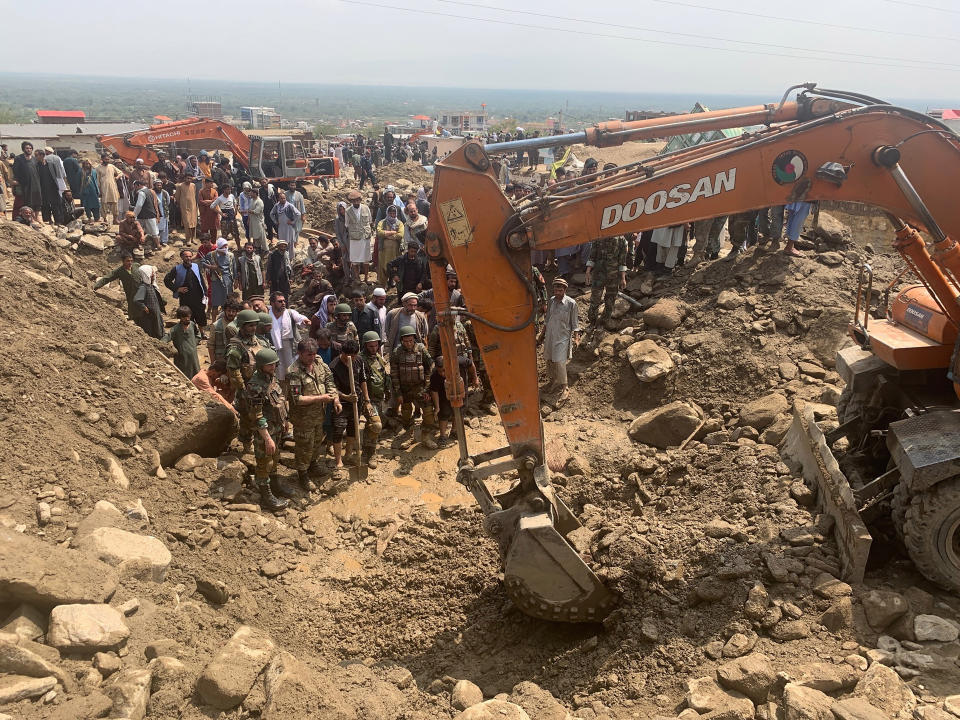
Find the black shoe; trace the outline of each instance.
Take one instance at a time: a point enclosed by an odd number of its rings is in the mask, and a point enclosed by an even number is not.
[[[273,512],[284,509],[288,506],[290,501],[276,497],[272,491],[269,482],[263,482],[259,484],[260,500],[261,507],[266,510]]]
[[[277,476],[271,476],[269,483],[270,488],[275,495],[286,498],[291,498],[296,496],[296,493],[292,490]]]
[[[303,491],[307,496],[314,489],[314,485],[308,476],[307,470],[298,470],[298,484]]]

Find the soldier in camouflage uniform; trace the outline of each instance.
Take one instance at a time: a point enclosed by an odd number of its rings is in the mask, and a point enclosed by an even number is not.
[[[593,242],[586,268],[586,282],[592,284],[591,300],[588,312],[588,319],[591,324],[597,324],[598,314],[602,299],[604,305],[603,320],[608,323],[611,318],[618,291],[626,288],[626,278],[628,246],[625,236],[619,235],[613,237],[603,238]]]
[[[417,341],[415,329],[410,325],[399,330],[400,344],[391,352],[390,365],[393,389],[400,403],[401,421],[405,428],[412,426],[414,405],[420,409],[423,417],[422,424],[424,429],[434,427],[436,423],[433,403],[428,392],[428,384],[433,362],[425,346]]]
[[[281,387],[275,376],[276,365],[279,358],[274,350],[262,347],[255,355],[256,369],[246,384],[242,394],[244,398],[242,416],[246,416],[247,423],[256,429],[254,436],[254,451],[256,460],[255,481],[260,492],[262,508],[271,511],[280,510],[288,506],[288,501],[277,496],[293,496],[286,488],[281,487],[277,471],[277,461],[280,450],[281,436],[287,417],[287,404]]]
[[[458,316],[454,324],[454,343],[456,350],[457,365],[465,386],[474,388],[479,386],[477,371],[473,361],[473,353],[468,332]],[[427,346],[430,356],[435,359],[443,355],[440,337],[440,325],[435,325],[431,330],[428,340]]]
[[[264,347],[256,335],[259,319],[257,313],[251,310],[241,310],[235,320],[239,328],[239,333],[229,341],[226,354],[227,373],[236,398],[235,406],[239,414],[239,428],[238,437],[243,445],[244,454],[251,452],[254,428],[247,419],[244,390],[255,369],[255,357],[257,352]]]
[[[392,386],[392,379],[386,363],[379,351],[381,342],[379,334],[375,329],[365,332],[359,356],[365,368],[367,391],[369,402],[364,408],[365,420],[363,453],[369,468],[374,469],[377,465],[375,454],[378,439],[383,427],[381,417],[384,413],[387,405],[387,398]]]
[[[266,347],[273,348],[273,343],[271,335],[273,319],[268,312],[258,312],[258,323],[257,336],[261,344]]]
[[[295,444],[295,465],[300,486],[308,495],[312,488],[309,473],[320,474],[319,455],[324,448],[323,441],[324,434],[323,427],[328,403],[333,403],[334,410],[339,413],[341,405],[332,374],[328,366],[321,360],[317,360],[317,343],[311,339],[304,339],[297,344],[298,359],[288,368],[285,379]]]

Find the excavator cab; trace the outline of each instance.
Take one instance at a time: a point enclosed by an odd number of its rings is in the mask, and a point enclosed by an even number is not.
[[[280,179],[312,179],[316,177],[339,177],[339,168],[335,158],[327,157],[309,157],[301,140],[289,137],[251,136],[250,147],[250,173],[253,178]]]

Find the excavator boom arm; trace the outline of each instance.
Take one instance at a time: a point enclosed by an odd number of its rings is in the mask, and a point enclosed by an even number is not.
[[[224,122],[205,118],[187,119],[154,125],[146,130],[118,135],[102,136],[98,139],[102,145],[119,153],[124,161],[131,164],[139,158],[149,165],[157,161],[157,156],[150,146],[195,140],[208,140],[223,144],[244,167],[248,167],[250,138],[240,130]]]
[[[445,266],[450,263],[457,271],[466,306],[490,380],[508,442],[498,457],[511,456],[521,480],[508,494],[492,497],[475,467],[487,457],[469,457],[464,439],[460,439],[461,475],[488,515],[488,531],[500,541],[507,591],[526,612],[539,617],[583,621],[611,607],[599,581],[573,551],[565,552],[545,523],[575,527],[577,523],[546,481],[534,330],[536,304],[531,275],[530,250],[570,247],[597,239],[801,201],[854,201],[876,206],[921,228],[932,217],[940,224],[935,235],[956,260],[957,251],[947,236],[960,235],[960,207],[954,196],[960,184],[960,139],[933,119],[908,110],[884,105],[853,106],[815,98],[812,102],[751,107],[711,114],[700,128],[691,116],[645,121],[628,127],[600,128],[585,135],[596,144],[655,132],[660,137],[744,123],[743,117],[766,124],[764,129],[560,184],[515,209],[501,190],[488,154],[479,143],[469,142],[436,165],[433,200],[426,245],[436,297],[447,378],[458,377],[453,345],[453,316],[445,284]],[[920,242],[910,258],[937,300],[959,319],[957,278],[943,273]],[[458,413],[463,401],[463,387],[451,385],[449,396]],[[904,191],[903,177],[923,201]],[[513,143],[491,146],[497,150],[516,150]]]

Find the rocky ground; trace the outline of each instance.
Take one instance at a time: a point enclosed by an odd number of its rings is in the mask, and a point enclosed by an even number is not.
[[[643,309],[619,301],[616,330],[589,332],[571,366],[576,382],[566,405],[545,396],[542,411],[559,493],[586,526],[571,540],[622,601],[604,624],[567,626],[532,620],[515,609],[502,591],[495,546],[482,532],[480,512],[455,479],[456,449],[428,450],[413,435],[385,433],[383,464],[366,481],[275,515],[259,512],[256,493],[241,482],[251,458],[224,444],[232,419],[193,390],[154,342],[127,321],[109,290],[91,292],[91,279],[116,263],[107,244],[0,223],[0,304],[9,359],[3,366],[0,491],[0,714],[15,718],[429,718],[561,720],[567,718],[947,718],[960,716],[960,601],[920,578],[893,539],[882,546],[862,585],[843,583],[829,518],[818,515],[810,491],[777,454],[793,403],[807,401],[827,424],[842,384],[831,365],[851,310],[858,260],[870,257],[880,283],[893,279],[896,261],[835,232],[801,260],[757,252],[660,277],[632,276],[628,290]],[[497,418],[471,413],[469,435],[473,452],[496,447],[503,441]],[[283,476],[294,475],[289,447],[280,460]],[[590,295],[573,283],[581,304]]]

